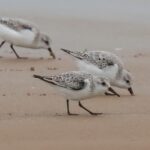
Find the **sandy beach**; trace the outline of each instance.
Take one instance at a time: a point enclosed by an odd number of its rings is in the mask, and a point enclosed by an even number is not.
[[[75,149],[84,150],[114,150],[150,150],[150,102],[149,98],[150,94],[150,82],[149,78],[150,70],[150,47],[149,42],[150,32],[148,23],[130,22],[122,20],[118,21],[108,20],[91,20],[72,17],[64,17],[46,16],[42,18],[38,16],[28,16],[25,14],[20,15],[15,15],[29,20],[36,23],[42,30],[49,34],[53,41],[52,47],[56,54],[57,60],[48,59],[49,55],[46,50],[33,50],[16,47],[16,51],[22,56],[26,56],[30,58],[26,60],[17,60],[7,44],[0,50],[0,82],[1,86],[0,91],[0,149],[3,150],[60,150],[77,150]],[[102,96],[83,101],[83,104],[93,111],[104,112],[102,116],[91,116],[86,112],[79,108],[76,102],[71,102],[71,112],[80,113],[80,116],[68,116],[66,113],[66,104],[65,99],[61,96],[47,84],[39,80],[32,78],[33,74],[49,75],[71,70],[77,70],[74,59],[60,51],[60,48],[67,48],[73,50],[104,50],[113,52],[122,58],[125,64],[126,68],[132,72],[134,79],[133,89],[136,96],[130,96],[128,91],[115,88],[118,93],[120,93],[121,97]],[[8,13],[9,16],[16,16],[13,14]],[[1,14],[6,16],[6,11]]]

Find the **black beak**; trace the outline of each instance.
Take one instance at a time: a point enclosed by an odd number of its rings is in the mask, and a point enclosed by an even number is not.
[[[129,88],[128,89],[128,90],[133,97],[134,95],[134,93],[131,87]]]
[[[56,58],[55,55],[50,47],[49,46],[48,50],[50,53],[50,54],[53,58],[54,60]]]
[[[116,92],[110,87],[109,86],[108,90],[119,97],[121,96]]]

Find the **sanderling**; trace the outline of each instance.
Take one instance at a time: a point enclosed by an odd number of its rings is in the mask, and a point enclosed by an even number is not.
[[[77,64],[80,70],[85,71],[86,71],[97,76],[108,78],[111,85],[114,86],[121,88],[128,89],[131,95],[134,95],[132,88],[132,76],[130,72],[125,69],[122,61],[118,56],[110,52],[104,51],[84,51],[84,52],[65,50],[67,49],[60,49],[67,53],[77,58]]]
[[[1,48],[5,42],[11,43],[10,44],[10,46],[13,51],[15,54],[17,58],[21,58],[17,53],[14,48],[13,45],[14,45],[27,48],[38,49],[42,48],[47,49],[50,53],[50,54],[55,60],[55,56],[50,46],[50,38],[46,35],[40,32],[40,30],[35,26],[27,21],[21,19],[5,18],[0,18],[0,36],[3,40],[1,44],[0,45]]]
[[[72,71],[70,72],[63,73],[59,75],[45,76],[33,75],[34,78],[37,78],[42,80],[58,88],[62,94],[62,95],[66,97],[67,107],[67,111],[68,115],[75,115],[71,113],[70,114],[69,105],[69,100],[73,100],[78,101],[79,106],[88,112],[92,115],[98,115],[102,113],[94,113],[88,109],[84,106],[82,104],[80,101],[94,96],[102,94],[107,91],[109,91],[113,93],[118,96],[121,96],[115,92],[111,87],[108,81],[107,81],[103,78],[101,78],[97,77],[85,72],[77,71]]]

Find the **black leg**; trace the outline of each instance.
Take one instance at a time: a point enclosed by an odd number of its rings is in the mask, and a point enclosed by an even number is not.
[[[79,102],[79,106],[88,112],[92,115],[101,115],[103,113],[95,113],[89,110],[82,105],[80,101]]]
[[[68,99],[66,100],[67,104],[67,114],[70,115],[77,115],[79,114],[74,114],[70,113],[69,106],[69,100]]]
[[[4,45],[5,41],[2,41],[1,45],[0,43],[0,48]]]
[[[53,58],[54,60],[56,58],[55,55],[50,47],[49,46],[48,50],[50,53],[50,54]]]
[[[13,51],[18,59],[22,58],[16,53],[16,52],[13,46],[13,44],[10,45],[10,46]]]

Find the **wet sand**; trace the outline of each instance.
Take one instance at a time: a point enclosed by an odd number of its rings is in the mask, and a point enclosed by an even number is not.
[[[44,50],[28,50],[17,47],[16,50],[21,56],[29,56],[29,60],[17,60],[7,45],[2,48],[0,52],[1,57],[0,60],[0,82],[1,86],[0,95],[0,149],[5,150],[25,150],[29,149],[36,150],[63,149],[67,150],[74,149],[99,150],[97,149],[108,150],[116,149],[127,150],[142,150],[140,149],[149,150],[150,146],[150,105],[149,96],[150,82],[149,78],[150,70],[149,68],[150,64],[150,56],[148,36],[148,30],[144,25],[128,26],[130,24],[105,22],[101,23],[95,22],[88,22],[85,20],[72,20],[58,19],[51,18],[47,24],[43,23],[47,20],[34,19],[37,24],[44,30],[52,37],[53,41],[52,46],[56,54],[57,58],[56,60],[48,59],[48,52]],[[79,108],[76,102],[71,102],[71,111],[81,114],[78,116],[67,116],[65,99],[61,96],[47,84],[39,80],[32,78],[33,74],[39,74],[43,75],[56,74],[60,72],[77,69],[72,58],[59,51],[61,47],[66,48],[70,48],[74,50],[79,49],[91,49],[110,50],[116,53],[122,58],[125,63],[125,66],[133,73],[134,79],[134,84],[133,88],[135,92],[135,96],[130,96],[128,92],[120,89],[115,89],[121,94],[121,98],[101,96],[83,102],[85,106],[94,111],[103,112],[103,115],[99,116],[91,116]],[[116,47],[119,51],[115,51]]]

